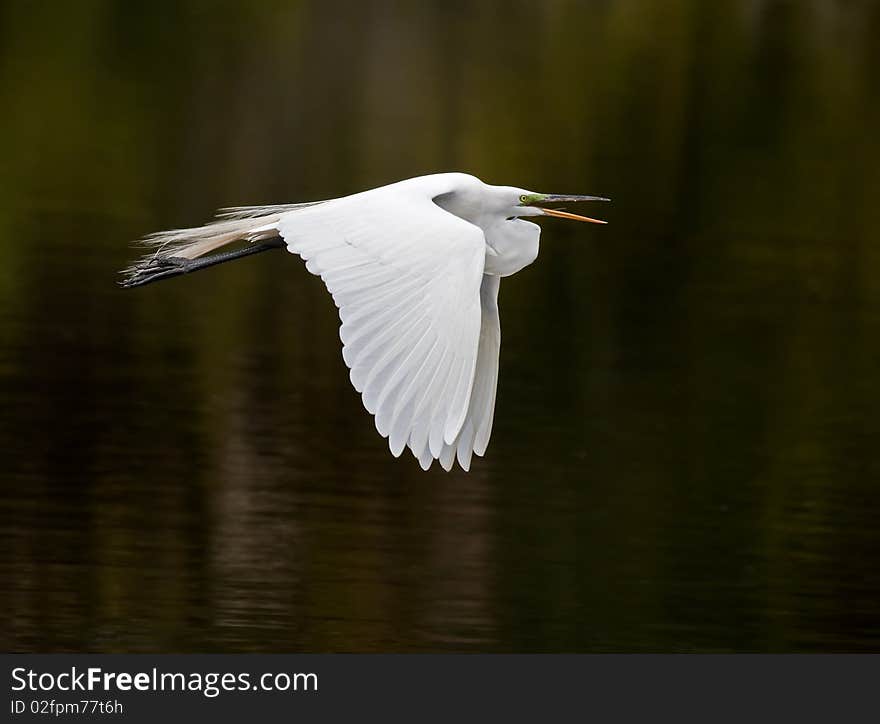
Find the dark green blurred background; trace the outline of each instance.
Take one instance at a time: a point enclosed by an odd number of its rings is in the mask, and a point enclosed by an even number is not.
[[[0,5],[0,495],[1,647],[37,651],[879,651],[880,623],[880,3],[867,0],[598,0],[591,2],[96,2],[19,2]],[[117,272],[137,255],[128,242],[148,232],[206,221],[217,206],[331,198],[417,174],[449,170],[543,191],[609,195],[604,229],[548,220],[537,264],[501,285],[503,344],[495,433],[487,455],[468,473],[421,472],[412,456],[393,460],[346,378],[332,300],[295,257],[275,252],[188,278],[134,290],[116,288]]]

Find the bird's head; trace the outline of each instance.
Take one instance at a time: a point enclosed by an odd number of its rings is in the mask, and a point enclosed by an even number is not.
[[[604,197],[584,195],[556,194],[548,194],[536,193],[520,189],[513,189],[516,193],[516,200],[514,204],[514,216],[539,216],[543,215],[585,222],[604,224],[608,222],[588,217],[553,208],[546,208],[544,204],[550,204],[589,201],[611,201]]]

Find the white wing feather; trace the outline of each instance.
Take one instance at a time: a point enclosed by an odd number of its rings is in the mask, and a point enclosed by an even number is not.
[[[483,455],[488,445],[493,424],[498,374],[500,343],[500,322],[497,301],[501,277],[484,275],[480,291],[482,318],[477,360],[468,411],[463,425],[455,441],[444,446],[439,459],[444,469],[450,470],[456,455],[460,465],[465,471],[469,470],[472,454]]]
[[[351,380],[395,457],[408,445],[424,469],[442,455],[445,469],[451,465],[448,450],[474,445],[481,455],[491,427],[491,409],[486,426],[486,382],[480,382],[480,413],[471,420],[472,388],[486,306],[480,302],[486,241],[480,228],[438,207],[432,198],[450,190],[441,180],[396,184],[283,214],[275,225],[290,250],[303,258],[309,271],[322,277],[340,312],[344,359],[350,370]],[[490,372],[479,375],[491,379],[491,407],[497,371],[497,343]],[[470,452],[458,456],[469,463]]]

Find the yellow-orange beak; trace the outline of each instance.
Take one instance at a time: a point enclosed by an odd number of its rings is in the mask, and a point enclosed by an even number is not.
[[[563,194],[528,194],[521,197],[522,204],[528,206],[539,209],[542,214],[562,218],[584,222],[603,224],[608,223],[604,221],[559,210],[545,208],[536,204],[551,203],[558,203],[592,201],[607,202],[611,200],[605,197]]]
[[[553,209],[541,208],[542,213],[545,215],[585,222],[600,224],[607,224],[606,221],[596,219],[567,212]]]

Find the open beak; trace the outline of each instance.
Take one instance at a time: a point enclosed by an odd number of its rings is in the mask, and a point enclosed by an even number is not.
[[[595,196],[552,194],[547,194],[540,199],[541,203],[552,202],[606,201],[611,201],[608,198]],[[606,221],[600,220],[555,209],[550,209],[539,207],[544,215],[546,215],[589,223],[606,224]]]

